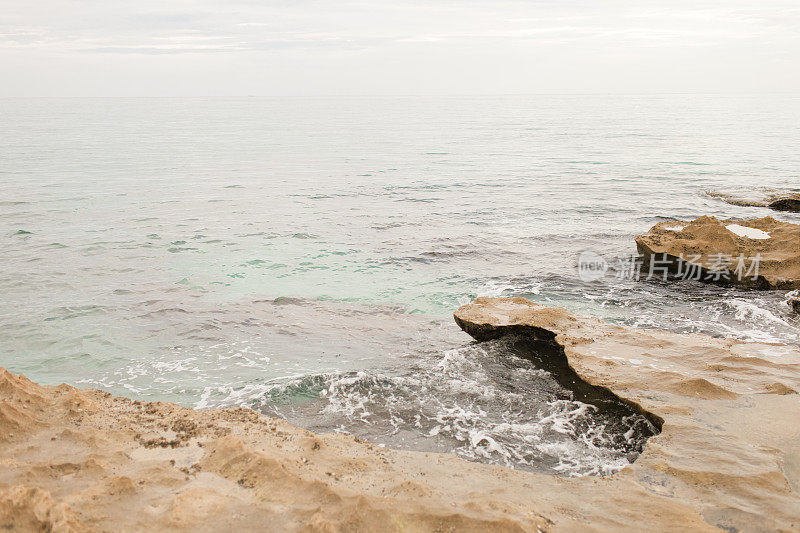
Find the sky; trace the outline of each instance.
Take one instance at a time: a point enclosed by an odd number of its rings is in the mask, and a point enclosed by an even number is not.
[[[217,96],[513,94],[800,93],[800,2],[796,0],[661,1],[577,0],[544,1],[474,0],[321,1],[309,0],[86,0],[0,0],[0,96]]]

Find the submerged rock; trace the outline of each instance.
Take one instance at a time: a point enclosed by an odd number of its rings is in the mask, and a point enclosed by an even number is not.
[[[796,313],[800,314],[800,295],[789,298],[789,303],[790,305]]]
[[[774,201],[768,205],[773,210],[795,212],[800,213],[800,194],[795,197],[785,198]]]
[[[770,217],[743,221],[725,220],[704,216],[689,222],[669,221],[658,223],[646,233],[635,238],[642,263],[642,272],[645,276],[670,277],[745,286],[762,289],[789,289],[800,288],[800,225],[777,221]]]
[[[595,319],[577,316],[564,309],[541,306],[522,298],[479,298],[455,312],[456,323],[479,341],[512,333],[528,335],[561,347],[560,355],[584,381],[609,390],[660,422],[661,433],[649,439],[640,458],[612,479],[594,480],[595,489],[586,494],[580,482],[573,490],[598,503],[608,498],[617,502],[604,508],[609,517],[623,512],[619,528],[636,529],[634,523],[648,514],[657,522],[664,504],[681,506],[687,523],[656,527],[655,522],[644,529],[696,530],[698,519],[706,526],[731,531],[796,530],[800,522],[800,417],[800,350],[793,347],[713,338],[703,335],[685,335],[613,325]]]
[[[710,197],[719,199],[733,205],[747,207],[767,207],[777,211],[800,212],[800,193],[774,190],[755,190],[753,191],[721,192],[713,191],[707,193]]]

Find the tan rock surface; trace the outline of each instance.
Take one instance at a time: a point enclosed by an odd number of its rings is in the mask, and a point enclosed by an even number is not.
[[[317,435],[245,409],[199,411],[167,403],[137,402],[98,391],[40,386],[0,368],[0,529],[16,531],[219,531],[355,531],[533,531],[549,529],[551,523],[528,505],[523,494],[512,494],[505,486],[525,487],[527,476],[498,467],[466,463],[452,456],[389,451],[346,435]]]
[[[638,250],[644,259],[644,270],[650,273],[653,259],[660,261],[664,253],[675,271],[680,258],[703,269],[700,278],[704,280],[728,281],[734,284],[766,289],[785,289],[800,288],[800,225],[777,221],[770,217],[743,221],[725,220],[705,216],[691,221],[666,221],[657,224],[646,233],[635,238]],[[736,234],[730,227],[738,228],[740,234],[745,230],[756,230],[755,234],[768,234],[769,238],[752,238]],[[751,270],[752,260],[758,256],[758,271]],[[740,276],[736,271],[741,257],[745,260]],[[713,274],[714,271],[727,271],[726,275],[722,277]],[[659,274],[658,269],[653,268],[655,275]]]
[[[387,450],[342,434],[317,435],[243,409],[198,411],[166,403],[146,403],[66,386],[42,387],[0,368],[0,527],[13,530],[90,531],[214,531],[234,527],[239,531],[263,530],[350,531],[717,531],[800,530],[800,404],[798,400],[800,351],[786,346],[758,344],[614,326],[519,299],[479,299],[455,313],[458,323],[476,337],[485,338],[515,331],[536,335],[554,347],[585,380],[609,389],[663,420],[663,433],[651,438],[637,462],[611,477],[560,478],[460,460],[456,456]]]
[[[478,298],[474,303],[460,308],[455,315],[458,325],[479,340],[514,331],[560,345],[570,365],[586,382],[605,387],[663,420],[662,433],[649,439],[644,451],[635,463],[621,471],[613,481],[598,479],[593,482],[599,494],[613,490],[626,500],[622,510],[605,507],[608,517],[621,513],[634,520],[635,509],[652,509],[654,525],[663,501],[688,506],[686,529],[691,529],[688,517],[731,531],[800,531],[800,395],[800,350],[794,347],[713,338],[702,335],[681,335],[655,330],[637,330],[571,314],[566,310],[541,306],[520,298],[508,299]],[[603,496],[587,494],[586,498],[600,502]]]

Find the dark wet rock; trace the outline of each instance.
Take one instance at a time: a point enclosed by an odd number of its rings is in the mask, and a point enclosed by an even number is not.
[[[786,198],[775,201],[769,204],[770,208],[775,210],[782,211],[795,212],[800,213],[800,198],[796,197]]]
[[[743,207],[767,207],[777,211],[794,212],[800,212],[800,193],[789,191],[767,190],[748,190],[744,191],[735,191],[731,192],[711,191],[707,192],[708,196],[721,200],[732,205]]]

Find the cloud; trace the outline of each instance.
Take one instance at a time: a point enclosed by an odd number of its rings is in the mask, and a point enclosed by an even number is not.
[[[403,90],[432,84],[431,75],[422,65],[435,59],[441,70],[452,67],[450,87],[458,89],[470,81],[474,67],[491,69],[498,86],[537,88],[547,75],[556,80],[566,64],[591,70],[597,65],[605,65],[606,71],[639,82],[641,69],[657,61],[680,77],[682,64],[695,78],[683,77],[682,84],[691,88],[699,71],[719,77],[719,87],[768,62],[776,65],[773,71],[761,72],[762,81],[778,88],[793,84],[798,76],[786,72],[787,61],[800,56],[800,9],[794,0],[766,0],[756,3],[746,0],[677,0],[667,3],[655,0],[564,1],[482,0],[401,0],[390,2],[359,0],[326,1],[318,0],[206,0],[73,2],[69,0],[9,1],[0,24],[0,68],[29,63],[24,57],[53,58],[92,69],[86,83],[103,78],[102,68],[111,56],[143,59],[135,63],[143,76],[165,77],[158,57],[175,58],[168,69],[202,69],[204,57],[209,70],[222,68],[217,58],[223,57],[229,66],[269,65],[291,75],[292,69],[340,78],[371,68],[373,77],[387,75],[386,65],[400,70],[395,86]],[[254,77],[251,70],[227,72],[231,86]],[[41,80],[51,75],[36,63],[27,65]],[[610,80],[594,79],[597,90],[610,85]],[[538,68],[538,78],[526,70],[530,68]],[[326,70],[335,63],[339,72]],[[728,63],[721,73],[719,61]],[[94,55],[98,61],[86,63]]]
[[[684,46],[687,38],[707,43],[709,36],[744,39],[757,35],[796,37],[800,23],[800,9],[783,2],[762,2],[757,8],[742,0],[723,4],[715,2],[671,3],[669,7],[653,2],[519,2],[515,1],[421,2],[284,2],[212,1],[159,3],[149,0],[134,3],[111,0],[102,3],[76,4],[62,0],[46,0],[32,4],[17,0],[0,29],[0,46],[11,44],[81,49],[85,52],[118,50],[123,53],[138,49],[167,49],[154,41],[166,37],[177,38],[190,35],[223,37],[241,46],[206,47],[210,51],[239,51],[299,46],[344,48],[355,42],[363,46],[390,42],[438,42],[483,39],[514,41],[546,40],[553,42],[554,35],[561,42],[589,39],[604,39],[610,45],[631,39],[657,41],[666,45]],[[321,38],[309,38],[308,34],[320,34]]]

